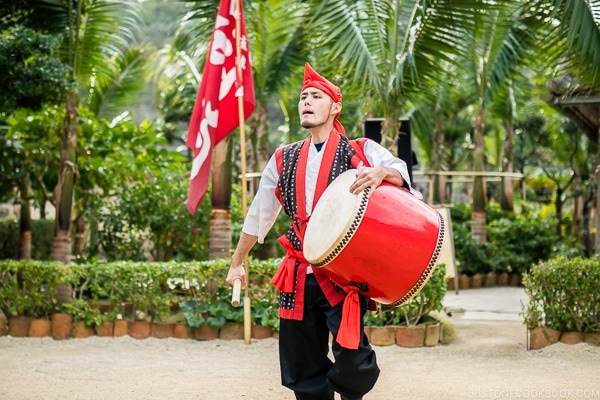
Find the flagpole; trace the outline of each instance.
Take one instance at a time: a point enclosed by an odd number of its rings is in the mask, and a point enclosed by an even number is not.
[[[242,91],[240,96],[238,96],[238,109],[240,136],[241,166],[242,184],[242,210],[244,219],[247,213],[247,180],[246,171],[247,167],[245,137],[244,95]],[[246,344],[251,344],[251,311],[249,293],[249,273],[248,258],[246,257],[243,264],[245,269],[246,277],[246,285],[244,289],[244,339]],[[243,79],[241,61],[241,27],[240,14],[241,0],[235,0],[236,38],[236,59],[237,81],[240,85]]]

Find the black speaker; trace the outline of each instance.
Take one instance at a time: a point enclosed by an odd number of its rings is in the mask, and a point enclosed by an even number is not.
[[[399,135],[397,145],[397,152],[396,156],[406,162],[411,182],[413,182],[412,166],[418,164],[418,162],[415,154],[412,150],[412,144],[410,123],[410,119],[400,119],[401,124],[399,130]],[[383,118],[369,118],[364,121],[363,126],[363,137],[369,138],[381,144],[382,134],[381,135]]]

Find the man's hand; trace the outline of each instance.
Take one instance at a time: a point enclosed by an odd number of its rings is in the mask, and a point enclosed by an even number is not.
[[[350,188],[350,193],[357,194],[370,187],[371,189],[368,194],[368,197],[371,197],[375,190],[383,181],[387,181],[398,186],[402,186],[404,182],[403,178],[396,169],[381,166],[377,167],[363,167],[357,170],[356,179]]]
[[[242,232],[235,251],[232,256],[230,267],[226,279],[226,283],[233,285],[234,279],[239,277],[241,280],[242,288],[246,288],[247,283],[246,272],[243,266],[243,262],[258,239],[258,237]]]
[[[247,283],[246,280],[246,275],[245,268],[241,265],[234,265],[232,264],[228,272],[226,279],[226,283],[233,285],[234,281],[237,277],[241,279],[242,288],[245,288]]]

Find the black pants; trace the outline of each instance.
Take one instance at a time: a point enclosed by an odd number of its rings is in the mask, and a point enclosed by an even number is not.
[[[313,274],[308,274],[306,279],[304,320],[300,321],[281,319],[279,341],[281,376],[283,385],[295,392],[296,400],[334,400],[334,392],[340,393],[350,399],[360,398],[374,387],[379,375],[375,352],[371,347],[364,332],[361,317],[361,328],[362,336],[358,350],[344,349],[335,341],[342,316],[342,304],[332,308],[320,288]],[[328,356],[330,331],[333,335],[332,350],[334,362]],[[361,297],[361,310],[363,316],[367,308],[367,299]]]

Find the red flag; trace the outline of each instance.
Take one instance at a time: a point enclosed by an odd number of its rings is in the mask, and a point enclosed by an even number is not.
[[[210,47],[188,130],[187,145],[194,151],[194,156],[187,201],[187,208],[191,215],[195,213],[207,190],[210,176],[212,152],[215,145],[240,125],[238,105],[238,97],[243,95],[244,120],[251,115],[255,107],[254,85],[250,61],[249,45],[246,34],[242,0],[221,0]],[[239,61],[242,71],[240,78],[237,72],[236,41],[236,2],[239,2],[240,34],[240,42],[241,56]]]

